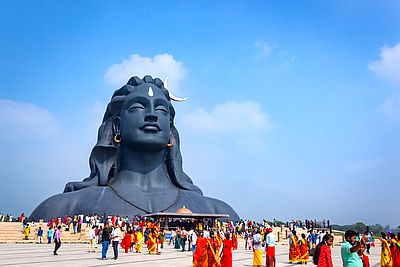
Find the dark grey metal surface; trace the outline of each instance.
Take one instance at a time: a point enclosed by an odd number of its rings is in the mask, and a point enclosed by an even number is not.
[[[71,182],[66,185],[63,193],[55,195],[42,202],[30,215],[30,220],[48,219],[58,216],[81,214],[109,214],[125,216],[131,216],[138,213],[145,214],[160,212],[173,212],[185,205],[194,213],[229,214],[231,220],[239,220],[238,214],[227,204],[219,200],[203,196],[202,192],[182,169],[182,158],[180,150],[180,141],[178,132],[174,125],[175,110],[172,105],[169,93],[160,79],[154,79],[150,76],[146,76],[142,79],[133,76],[124,87],[115,91],[107,108],[101,125],[98,131],[98,140],[92,151],[89,159],[91,172],[89,177],[80,182]],[[170,148],[167,144],[174,144]]]

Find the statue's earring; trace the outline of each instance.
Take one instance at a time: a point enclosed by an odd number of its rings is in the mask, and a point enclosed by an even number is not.
[[[168,146],[166,147],[171,149],[173,147],[174,143],[174,139],[172,135],[172,133],[170,133],[169,143],[168,141],[167,145]]]
[[[118,132],[114,137],[114,141],[117,143],[120,143],[121,141],[121,136]]]

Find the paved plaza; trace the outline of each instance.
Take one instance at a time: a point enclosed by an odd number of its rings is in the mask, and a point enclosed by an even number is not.
[[[126,254],[120,249],[120,256],[118,260],[112,260],[113,254],[112,248],[110,247],[107,260],[101,260],[101,246],[98,245],[96,253],[88,253],[88,244],[63,244],[61,247],[57,256],[51,254],[55,245],[41,244],[0,244],[0,266],[76,266],[144,266],[148,267],[153,266],[162,266],[175,267],[192,266],[192,256],[190,252],[181,252],[167,245],[162,255],[150,255],[145,253],[139,254],[132,253]],[[252,252],[247,250],[243,250],[243,243],[241,243],[238,251],[234,251],[233,256],[233,266],[252,266]],[[278,245],[276,250],[277,256],[277,266],[295,266],[297,265],[288,263],[288,249],[286,245]],[[380,252],[379,248],[371,248],[370,260],[371,266],[379,266]],[[334,246],[332,253],[334,266],[342,266],[340,256],[340,246]],[[314,266],[310,261],[308,265]],[[263,261],[265,264],[265,255]]]

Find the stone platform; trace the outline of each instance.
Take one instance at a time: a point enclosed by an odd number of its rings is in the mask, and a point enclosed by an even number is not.
[[[62,244],[57,256],[51,254],[55,244],[0,244],[0,266],[44,266],[48,267],[53,266],[118,266],[142,266],[151,267],[162,266],[175,267],[192,266],[192,256],[191,252],[181,252],[168,245],[166,247],[161,255],[152,255],[146,254],[147,250],[145,247],[142,254],[129,253],[125,254],[121,248],[119,251],[120,255],[118,260],[112,260],[113,254],[112,247],[109,248],[107,256],[109,259],[105,260],[101,260],[101,247],[99,244],[95,253],[88,253],[88,244]],[[241,241],[238,250],[233,252],[233,266],[252,266],[252,252],[243,249],[244,245]],[[288,249],[287,245],[278,245],[276,249],[277,261],[277,266],[299,266],[296,264],[288,264]],[[371,266],[379,266],[380,254],[380,247],[371,248],[370,261]],[[335,266],[342,266],[340,255],[340,246],[333,246],[332,255]],[[307,266],[314,266],[310,260]],[[262,260],[265,264],[265,255]]]

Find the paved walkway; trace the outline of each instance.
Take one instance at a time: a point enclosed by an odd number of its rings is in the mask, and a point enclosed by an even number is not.
[[[151,267],[162,266],[175,267],[192,266],[192,256],[190,252],[180,252],[167,245],[162,255],[137,254],[133,253],[126,254],[120,249],[120,256],[118,260],[106,259],[108,260],[101,260],[101,246],[98,247],[95,253],[87,253],[88,244],[63,244],[59,251],[58,256],[52,255],[54,245],[42,244],[0,244],[0,266],[44,266],[48,267],[53,266],[81,266],[142,266]],[[243,250],[243,244],[239,244],[239,250],[233,252],[233,266],[252,266],[252,252]],[[277,266],[299,266],[297,265],[288,263],[288,246],[280,245],[276,247],[277,261]],[[379,266],[380,252],[380,248],[371,248],[370,260],[371,266]],[[332,253],[334,266],[342,266],[340,255],[340,246],[335,246]],[[114,255],[111,246],[107,255],[111,259]],[[307,266],[314,266],[311,261]],[[262,261],[265,263],[265,256]]]

